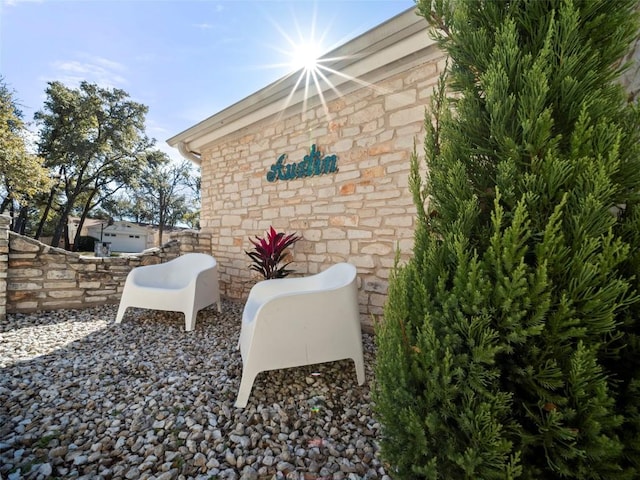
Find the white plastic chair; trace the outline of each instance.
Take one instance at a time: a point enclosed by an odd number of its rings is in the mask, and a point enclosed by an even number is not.
[[[235,406],[241,408],[246,406],[255,378],[259,372],[353,358],[359,386],[365,382],[364,364],[355,267],[347,263],[339,263],[318,274],[306,277],[275,279],[262,281],[253,286],[244,308],[239,343],[243,365],[242,376]]]
[[[142,266],[132,269],[127,276],[116,319],[116,323],[120,323],[128,306],[158,310],[183,312],[185,316],[185,330],[190,331],[194,329],[198,311],[216,302],[221,313],[220,293],[216,260],[212,256],[201,253],[189,253],[162,264]]]

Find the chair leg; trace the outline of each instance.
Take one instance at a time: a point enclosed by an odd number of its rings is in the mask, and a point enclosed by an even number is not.
[[[128,306],[127,304],[121,301],[118,310],[115,323],[121,323],[122,320],[125,312]]]
[[[237,408],[245,408],[248,402],[249,395],[250,395],[253,384],[256,377],[259,372],[253,371],[249,369],[243,367],[242,377],[241,380],[236,401],[234,406]]]
[[[194,311],[188,312],[184,312],[185,316],[185,331],[189,332],[190,331],[194,330],[198,311],[196,310]]]
[[[357,358],[354,357],[353,359],[355,366],[357,376],[357,380],[359,385],[363,385],[365,381],[365,373],[364,362],[362,356],[356,356]]]

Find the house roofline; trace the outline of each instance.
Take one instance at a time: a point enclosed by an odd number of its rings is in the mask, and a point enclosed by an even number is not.
[[[322,93],[325,101],[331,101],[339,95],[344,95],[365,85],[371,85],[400,71],[408,65],[420,63],[426,50],[436,44],[429,34],[429,28],[424,18],[417,15],[415,6],[407,10],[327,53],[319,59],[319,63],[338,73],[324,73],[335,89],[325,85]],[[270,117],[285,116],[300,110],[305,101],[305,82],[296,85],[301,70],[287,75],[249,96],[211,116],[167,140],[169,145],[178,149],[183,157],[199,165],[203,148],[219,139]],[[306,100],[307,108],[312,108],[320,104],[322,98],[317,94]]]

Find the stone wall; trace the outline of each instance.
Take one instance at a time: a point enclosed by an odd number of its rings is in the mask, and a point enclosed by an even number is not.
[[[636,101],[640,100],[640,31],[639,36],[633,44],[628,54],[623,61],[628,63],[628,69],[623,74],[621,78],[621,82],[629,94],[629,100]]]
[[[90,307],[99,304],[119,302],[127,275],[133,267],[165,262],[185,253],[194,252],[211,253],[211,240],[209,235],[191,231],[181,232],[171,236],[171,241],[161,248],[154,248],[141,253],[115,257],[99,258],[82,255],[46,245],[36,240],[9,232],[9,217],[0,215],[0,319],[7,313]]]
[[[9,258],[9,237],[10,217],[6,215],[0,215],[0,320],[5,318],[6,314],[7,300],[7,282]]]
[[[629,100],[634,101],[640,101],[640,30],[639,30],[636,38],[622,62],[628,64],[628,68],[623,74],[620,79],[621,83],[625,88],[629,94]],[[636,9],[640,13],[640,3],[638,3]]]
[[[243,298],[258,278],[249,270],[250,260],[244,252],[252,248],[249,238],[263,233],[270,226],[287,233],[296,232],[304,238],[294,245],[292,267],[299,274],[314,274],[334,263],[346,261],[358,268],[361,312],[365,324],[382,312],[396,249],[405,257],[412,251],[415,209],[408,187],[410,156],[415,144],[422,159],[423,151],[425,109],[444,65],[444,56],[434,48],[423,63],[402,73],[329,102],[326,107],[319,105],[291,117],[267,119],[245,131],[223,139],[202,150],[202,230],[212,235],[212,251],[219,263],[223,293],[232,298]],[[267,181],[266,175],[281,154],[287,154],[286,163],[298,163],[309,153],[311,144],[317,145],[323,155],[337,155],[338,172],[292,180]]]

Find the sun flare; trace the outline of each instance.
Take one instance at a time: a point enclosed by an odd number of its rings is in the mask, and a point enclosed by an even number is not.
[[[312,71],[316,69],[318,65],[318,60],[322,53],[322,48],[319,43],[311,41],[305,41],[295,46],[291,54],[291,66],[294,71],[302,69],[306,71]]]
[[[315,11],[307,24],[301,27],[300,20],[294,17],[289,24],[283,24],[267,17],[284,41],[282,45],[273,47],[281,56],[286,61],[265,66],[262,68],[284,68],[287,72],[286,76],[277,83],[294,77],[295,81],[288,95],[283,101],[281,114],[285,112],[296,97],[296,93],[302,93],[302,115],[305,120],[307,113],[307,108],[311,99],[318,99],[328,120],[332,118],[325,95],[330,91],[332,96],[342,97],[339,85],[348,82],[354,82],[366,88],[377,89],[375,85],[341,71],[333,64],[339,64],[350,59],[351,55],[328,55],[336,49],[339,43],[327,44],[331,24],[327,23],[323,32],[317,32],[317,16]]]

